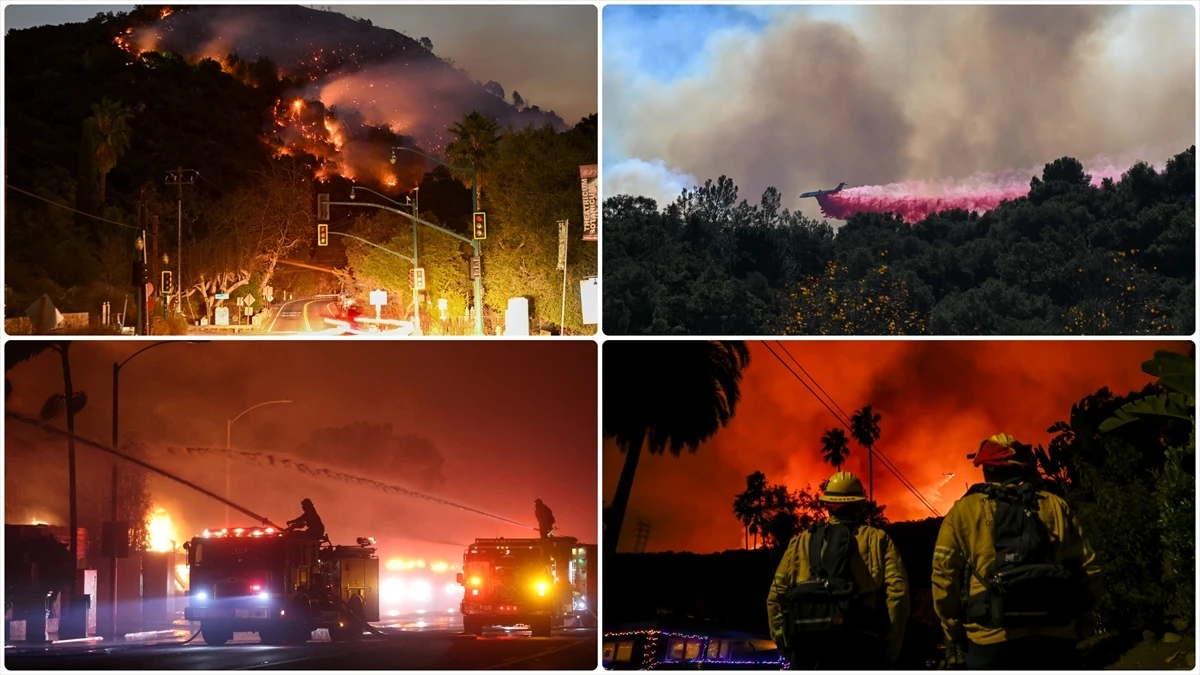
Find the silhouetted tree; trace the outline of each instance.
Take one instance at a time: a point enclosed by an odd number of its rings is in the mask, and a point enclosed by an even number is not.
[[[418,41],[421,46],[428,51],[433,52],[433,45],[432,40],[428,37],[421,37]]]
[[[857,442],[868,450],[868,496],[872,499],[874,498],[873,483],[873,445],[879,439],[881,431],[879,425],[882,417],[873,411],[870,404],[855,412],[850,419],[851,433]]]
[[[850,453],[849,440],[842,428],[835,428],[826,432],[822,437],[821,453],[824,460],[833,466],[838,471]]]
[[[686,447],[691,453],[732,419],[739,401],[741,377],[751,358],[744,341],[610,341],[604,344],[603,375],[604,388],[603,435],[614,439],[625,458],[605,527],[605,551],[615,553],[642,449],[652,454],[662,454],[668,450],[677,458]]]
[[[735,497],[733,508],[734,514],[743,524],[746,534],[746,548],[750,548],[749,539],[750,535],[755,536],[755,547],[757,547],[757,538],[763,524],[766,508],[765,500],[767,486],[765,474],[756,471],[746,477],[746,490]]]
[[[500,139],[498,125],[490,118],[480,112],[474,111],[464,116],[463,120],[452,125],[448,130],[456,139],[446,145],[446,156],[452,164],[458,165],[462,169],[451,169],[451,174],[465,183],[479,182],[473,186],[478,200],[484,177]]]

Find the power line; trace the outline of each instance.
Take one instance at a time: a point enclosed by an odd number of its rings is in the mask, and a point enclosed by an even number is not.
[[[881,459],[881,463],[887,468],[912,492],[929,508],[937,514],[936,510],[929,501],[924,498],[914,484],[906,478],[903,474],[880,449],[876,444],[871,447],[873,454]],[[841,414],[844,419],[843,425],[851,418],[820,385],[816,380],[798,361],[781,341],[775,341],[788,356],[825,396]]]
[[[107,219],[80,211],[64,204],[47,199],[16,187],[6,183],[7,188],[52,205],[95,220],[116,225],[141,232],[142,228],[124,223]],[[147,237],[156,236],[151,233],[147,233]]]
[[[775,358],[823,405],[847,431],[852,431],[848,421],[843,418],[844,413],[838,414],[822,397],[818,395],[808,383],[794,371],[788,363],[772,349],[770,345],[764,341],[764,345]],[[886,460],[876,447],[876,454],[881,457],[881,464],[898,478],[903,486],[907,489],[929,510],[936,516],[942,516],[937,510],[898,469],[890,461]],[[813,383],[817,384],[814,377]],[[830,396],[830,401],[834,400]]]

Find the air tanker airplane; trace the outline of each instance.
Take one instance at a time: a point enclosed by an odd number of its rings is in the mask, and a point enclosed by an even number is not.
[[[803,198],[815,198],[824,195],[833,194],[841,191],[846,184],[842,181],[836,188],[824,190],[820,190],[803,193],[798,197]]]

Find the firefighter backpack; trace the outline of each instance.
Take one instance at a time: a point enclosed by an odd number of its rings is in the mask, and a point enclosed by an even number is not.
[[[971,572],[986,589],[967,599],[965,617],[968,622],[992,628],[1038,628],[1067,626],[1074,620],[1084,592],[1081,571],[1053,564],[1050,534],[1037,513],[1040,504],[1036,483],[1025,482],[1017,484],[978,484],[969,489],[967,494],[983,493],[996,502],[993,538],[996,555],[995,562],[985,578],[972,568]]]
[[[852,578],[850,562],[853,548],[857,543],[850,529],[843,524],[827,524],[818,525],[810,531],[809,555],[811,579],[797,582],[786,592],[782,604],[785,632],[790,640],[819,638],[822,633],[846,631],[859,627],[860,612],[859,593]]]

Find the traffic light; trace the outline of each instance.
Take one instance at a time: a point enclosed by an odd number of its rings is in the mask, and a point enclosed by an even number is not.
[[[473,237],[474,240],[482,240],[486,239],[486,212],[474,212]]]
[[[324,247],[328,245],[328,230],[329,226],[325,223],[320,223],[317,227],[317,240],[318,246]]]
[[[422,291],[426,289],[425,278],[425,268],[417,268],[410,271],[410,286],[417,291]]]
[[[321,193],[317,195],[318,199],[318,220],[328,221],[330,217],[330,195],[327,193]]]
[[[173,284],[173,273],[170,271],[161,271],[161,289],[163,295],[173,295],[175,291]]]

